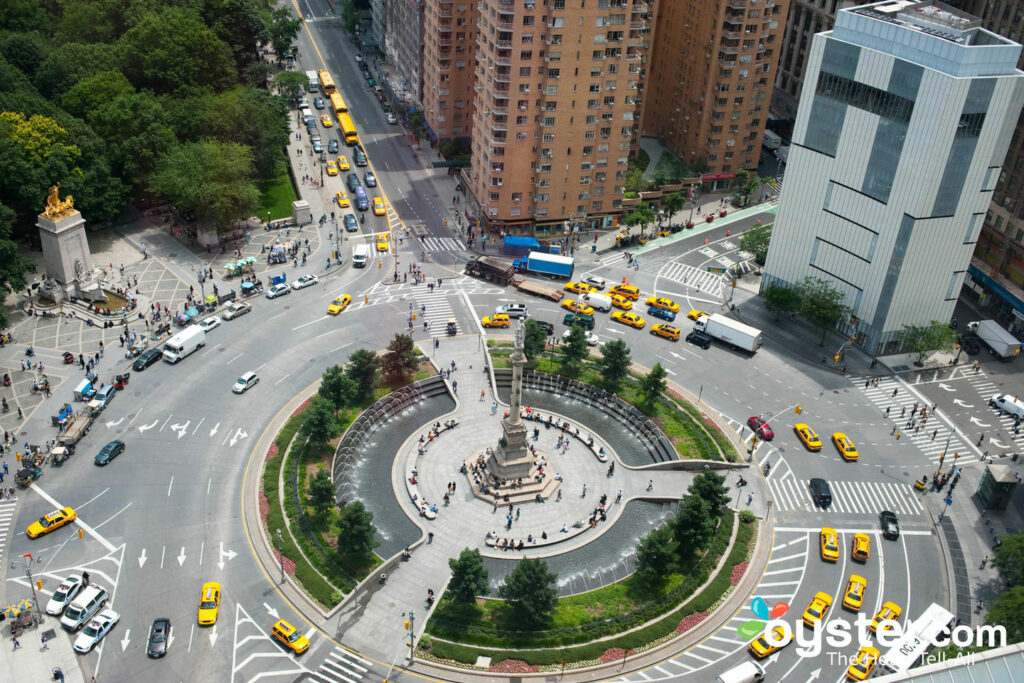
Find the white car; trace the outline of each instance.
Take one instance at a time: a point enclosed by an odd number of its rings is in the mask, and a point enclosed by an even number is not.
[[[73,646],[76,652],[84,654],[90,652],[113,627],[119,620],[119,615],[111,609],[104,609],[95,616],[78,636]]]
[[[237,394],[242,394],[260,381],[258,377],[253,371],[248,371],[238,378],[233,386],[232,391]]]
[[[525,317],[527,314],[527,305],[520,303],[514,303],[512,304],[508,304],[497,307],[495,312],[507,314],[511,318]]]
[[[385,115],[386,121],[390,124],[396,124],[397,122],[397,118],[393,113],[389,112],[388,111]]]
[[[217,327],[221,324],[221,319],[216,316],[211,316],[199,322],[199,326],[205,331],[209,331]]]
[[[587,343],[591,346],[595,346],[599,344],[599,339],[597,335],[592,332],[585,331],[585,336]],[[563,340],[568,340],[571,334],[572,330],[571,329],[565,331],[562,336]]]
[[[605,289],[607,283],[605,279],[599,277],[593,276],[586,276],[582,281],[586,283],[595,287],[599,290]]]
[[[318,280],[317,276],[311,274],[307,274],[301,276],[291,283],[291,288],[297,290],[305,288],[317,284]]]
[[[245,314],[251,311],[251,306],[245,302],[235,302],[229,305],[224,315],[224,320],[231,320],[237,317]]]
[[[63,580],[48,602],[45,609],[46,613],[53,616],[60,616],[64,610],[70,603],[78,593],[81,588],[81,578],[78,576],[69,576]]]
[[[291,287],[285,283],[280,283],[275,285],[274,285],[267,290],[266,298],[271,299],[277,298],[277,297],[289,294],[291,291]]]

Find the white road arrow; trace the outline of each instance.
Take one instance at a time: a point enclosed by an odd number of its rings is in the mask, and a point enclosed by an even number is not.
[[[189,419],[184,425],[178,424],[171,425],[171,429],[178,432],[178,439],[182,438],[185,434],[190,423]]]
[[[279,617],[277,610],[271,607],[267,603],[263,603],[263,605],[269,615],[275,619],[278,619]]]
[[[969,404],[959,399],[954,399],[954,404],[962,407],[969,408],[973,408],[974,406],[973,404]]]
[[[225,551],[223,541],[220,544],[220,558],[218,564],[219,569],[223,570],[225,563],[223,558],[227,557],[228,561],[233,560],[236,555],[234,551],[229,550]]]
[[[167,649],[170,650],[172,646],[174,639],[173,633],[174,631],[173,626],[171,629],[170,627],[168,634],[168,638]]]
[[[125,418],[123,416],[121,419],[120,417],[117,421],[109,422],[109,421],[105,423],[108,429],[115,426],[119,425]]]
[[[126,650],[130,642],[130,638],[129,637],[130,633],[130,629],[126,629],[124,636],[120,642],[122,649],[122,653]]]
[[[944,383],[940,383],[939,382],[938,387],[946,391],[950,392],[954,392],[957,390],[956,389]]]
[[[138,427],[138,432],[143,433],[148,430],[154,428],[159,422],[159,418],[149,425],[146,425]]]
[[[994,439],[990,439],[990,443],[993,447],[1001,449],[1007,448],[1007,445],[1003,444],[1002,442]]]
[[[670,352],[670,355],[677,359],[683,359],[683,356],[680,355],[675,353],[676,352]]]
[[[147,553],[145,547],[141,552],[141,553],[138,559],[140,570],[147,560]]]
[[[981,427],[988,427],[989,423],[983,422],[977,418],[972,416],[970,419],[970,422],[975,425]]]
[[[185,550],[184,546],[183,546],[178,556],[177,557],[178,563],[179,561],[179,566],[182,566],[186,558]]]
[[[219,421],[211,430],[209,436],[212,437],[216,434],[219,428],[220,425]]]
[[[247,437],[249,435],[242,428],[238,428],[235,433],[230,440],[230,446],[234,446],[239,440]]]
[[[807,680],[809,682],[819,678],[821,671],[821,669],[819,668],[810,673]]]
[[[211,631],[209,635],[211,647],[214,646],[218,636],[216,624]]]

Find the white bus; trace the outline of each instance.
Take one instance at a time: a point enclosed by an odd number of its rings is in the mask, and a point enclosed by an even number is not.
[[[947,640],[954,621],[954,615],[946,609],[932,602],[925,610],[921,616],[906,625],[902,637],[879,661],[880,668],[887,673],[902,673],[916,665],[922,656],[926,654],[937,637],[945,630]]]

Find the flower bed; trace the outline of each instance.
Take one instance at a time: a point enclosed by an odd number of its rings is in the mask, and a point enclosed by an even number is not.
[[[627,651],[625,649],[618,647],[607,649],[603,654],[600,659],[602,663],[610,663],[610,662],[624,659],[628,655],[635,655],[637,650],[631,649]]]
[[[539,671],[540,667],[530,665],[525,661],[513,659],[506,659],[496,664],[492,664],[489,669],[491,672],[498,673],[518,674],[535,673]]]
[[[743,561],[734,566],[731,575],[731,585],[736,586],[741,580],[745,572],[749,565],[749,562]]]
[[[681,634],[700,624],[709,614],[707,610],[690,614],[682,619],[676,629],[676,634]]]

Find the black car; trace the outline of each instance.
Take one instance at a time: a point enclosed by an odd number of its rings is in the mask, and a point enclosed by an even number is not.
[[[367,165],[367,158],[364,150],[358,145],[353,148],[354,158],[355,162],[357,166],[362,167]]]
[[[149,657],[158,658],[165,656],[168,648],[168,641],[171,625],[170,619],[165,617],[161,617],[154,620],[150,631],[147,648],[147,654]]]
[[[812,499],[816,506],[824,508],[830,506],[832,501],[832,496],[830,487],[826,480],[819,478],[811,478],[809,485]]]
[[[348,174],[346,180],[349,190],[354,193],[356,190],[356,188],[361,186],[361,181],[357,173],[352,172]]]
[[[695,330],[689,333],[686,337],[686,341],[706,350],[710,348],[712,342],[712,338],[706,334]]]
[[[132,368],[136,371],[141,371],[155,363],[161,358],[162,354],[161,349],[148,349],[141,354],[135,361]]]
[[[97,465],[102,466],[107,464],[115,458],[125,450],[125,443],[120,440],[114,440],[105,445],[95,457],[93,462]]]
[[[319,110],[325,109],[325,103],[324,99],[318,97],[314,99],[314,107]]]
[[[899,526],[897,517],[895,513],[891,511],[882,511],[880,514],[880,522],[884,538],[894,540],[899,538]]]
[[[332,138],[328,141],[328,145],[327,152],[332,154],[336,154],[338,152],[339,146],[338,140]]]
[[[357,221],[352,214],[346,213],[344,216],[344,222],[345,228],[347,232],[359,232],[359,227]]]
[[[534,322],[540,327],[544,330],[547,335],[552,335],[554,332],[554,326],[550,323],[545,321],[535,320]]]

